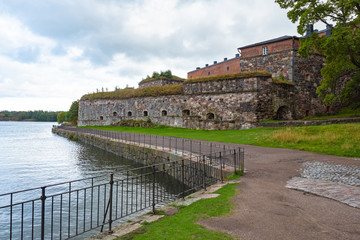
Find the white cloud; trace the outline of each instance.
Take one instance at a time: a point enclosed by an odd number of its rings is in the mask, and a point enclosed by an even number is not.
[[[243,1],[231,0],[171,0],[167,1],[155,0],[101,0],[58,1],[52,0],[35,2],[24,0],[0,1],[0,74],[0,110],[28,110],[32,109],[55,110],[67,110],[73,100],[79,99],[82,95],[102,88],[112,90],[116,87],[135,86],[143,78],[155,71],[171,69],[175,74],[185,78],[187,72],[216,60],[220,61],[225,57],[233,58],[237,47],[280,36],[295,34],[296,27],[286,17],[286,12],[273,2],[264,0]]]

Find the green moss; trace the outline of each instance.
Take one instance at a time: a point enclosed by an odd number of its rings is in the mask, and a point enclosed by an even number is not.
[[[182,83],[177,85],[155,86],[135,89],[131,88],[121,89],[115,91],[109,92],[101,92],[89,94],[87,94],[81,97],[82,101],[86,100],[105,99],[125,99],[139,97],[155,97],[171,95],[178,95],[183,94],[183,92]]]
[[[172,76],[172,78],[165,77],[159,76],[161,77],[153,78],[147,78],[142,80],[139,84],[141,84],[154,81],[161,80],[166,80],[179,81],[177,82],[181,83],[185,81],[185,79],[175,76]]]
[[[197,78],[193,79],[189,79],[185,80],[185,83],[191,83],[204,82],[213,81],[230,80],[242,78],[261,77],[271,77],[271,73],[264,71],[251,71],[247,72],[243,72],[234,74],[224,75],[215,76],[209,77]]]
[[[294,83],[284,78],[284,77],[281,73],[280,76],[277,78],[273,77],[275,78],[272,78],[272,82],[276,84],[292,85],[294,85]]]

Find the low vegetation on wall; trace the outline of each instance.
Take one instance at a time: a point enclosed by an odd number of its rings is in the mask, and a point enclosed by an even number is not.
[[[140,84],[153,81],[160,80],[170,80],[182,82],[186,79],[184,79],[179,77],[171,74],[173,73],[169,70],[165,71],[166,72],[161,71],[160,73],[156,72],[153,72],[152,76],[149,76],[149,75],[138,84]]]
[[[280,76],[277,78],[273,77],[272,80],[273,83],[278,84],[290,85],[294,85],[294,83],[288,80],[287,81],[281,73]]]
[[[178,95],[183,94],[183,88],[182,84],[176,84],[178,85],[156,86],[148,87],[133,89],[135,88],[129,88],[121,89],[110,92],[100,92],[89,94],[84,95],[81,99],[82,101],[86,100],[105,99],[125,99],[139,97],[155,97],[171,95]]]
[[[206,77],[190,79],[185,80],[184,84],[185,83],[191,83],[204,82],[213,81],[230,80],[242,78],[261,77],[271,77],[272,75],[271,73],[264,71],[249,71],[247,72],[242,72],[234,74],[224,75],[214,76],[210,77]]]

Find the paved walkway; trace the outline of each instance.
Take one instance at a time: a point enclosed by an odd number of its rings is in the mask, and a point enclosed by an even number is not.
[[[345,185],[340,183],[322,182],[317,180],[293,177],[300,177],[304,163],[313,162],[318,162],[335,165],[340,165],[354,169],[360,169],[360,160],[305,152],[295,150],[266,148],[245,145],[245,165],[246,173],[242,178],[239,185],[239,194],[233,199],[236,207],[232,215],[225,217],[203,220],[198,222],[211,229],[228,233],[243,240],[286,239],[322,239],[326,240],[351,239],[360,240],[360,209],[356,206],[359,202],[359,187]],[[304,188],[299,191],[287,188],[287,184],[299,188]],[[350,201],[346,204],[342,203]]]

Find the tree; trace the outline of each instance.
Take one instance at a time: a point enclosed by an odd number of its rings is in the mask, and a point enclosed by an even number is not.
[[[59,124],[64,122],[66,119],[66,113],[64,112],[60,112],[57,116],[57,121]]]
[[[72,102],[72,103],[68,113],[68,121],[70,121],[73,125],[77,125],[78,117],[79,105],[79,101],[76,101]]]
[[[330,27],[332,32],[331,36],[327,36],[319,37],[317,33],[312,33],[310,37],[302,39],[299,51],[300,56],[306,57],[310,54],[320,54],[325,56],[326,60],[326,65],[321,71],[323,78],[320,85],[317,90],[320,97],[323,98],[325,103],[333,103],[338,100],[349,103],[355,101],[359,102],[360,82],[360,1],[358,0],[274,0],[279,4],[281,8],[290,9],[288,13],[288,18],[294,23],[299,20],[297,30],[300,35],[305,33],[308,25],[321,22]],[[339,92],[338,90],[347,75],[349,79],[344,82],[346,82],[344,87]]]

